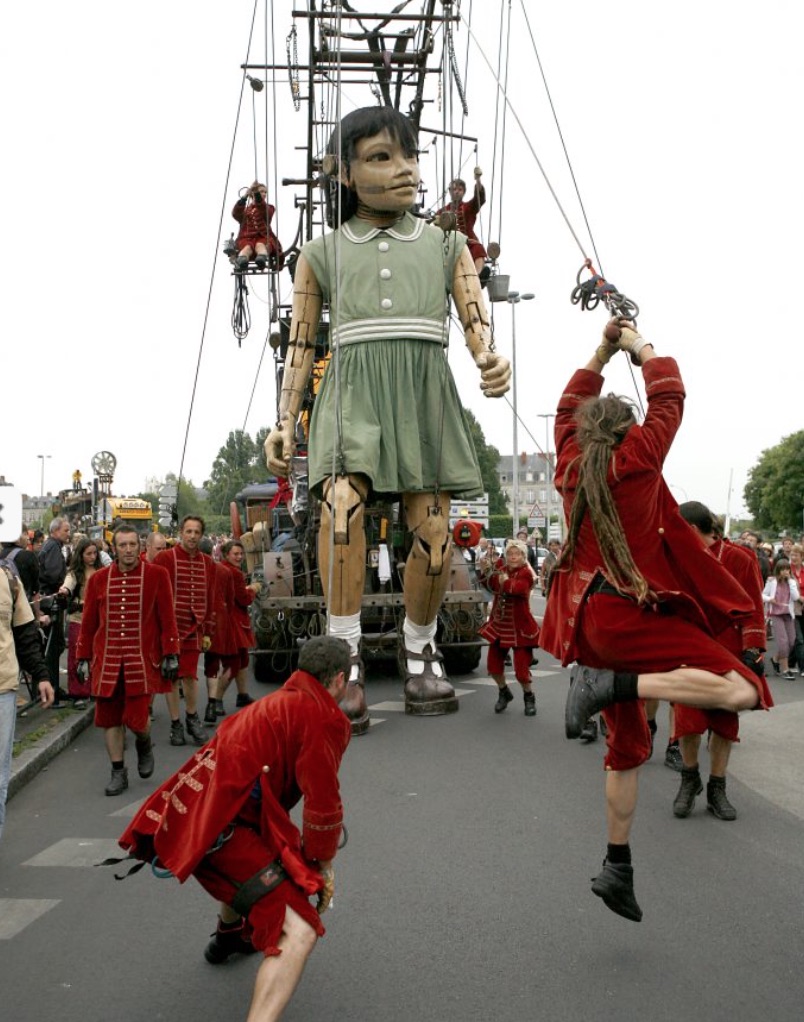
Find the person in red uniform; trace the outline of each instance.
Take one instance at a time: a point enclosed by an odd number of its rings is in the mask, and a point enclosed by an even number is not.
[[[233,207],[232,215],[241,225],[235,244],[237,252],[237,265],[241,270],[246,268],[252,256],[259,269],[264,269],[269,264],[272,269],[278,270],[282,268],[284,260],[281,244],[269,226],[275,212],[275,207],[267,202],[267,190],[265,185],[255,181]]]
[[[450,203],[438,211],[438,215],[450,213],[454,216],[456,229],[468,238],[468,247],[481,281],[487,280],[491,270],[486,266],[487,252],[475,233],[475,223],[481,207],[485,204],[486,198],[485,189],[481,182],[482,172],[481,167],[476,167],[474,171],[475,185],[473,199],[463,202],[466,192],[466,182],[460,178],[453,179],[449,185]]]
[[[179,541],[174,547],[162,551],[155,556],[153,563],[167,569],[173,594],[175,611],[181,644],[178,677],[167,697],[171,717],[170,744],[176,746],[186,745],[186,740],[180,717],[180,687],[184,695],[186,711],[185,722],[186,730],[193,743],[200,746],[206,742],[206,735],[197,713],[198,697],[198,662],[200,654],[210,649],[215,625],[215,564],[211,557],[200,552],[199,545],[205,530],[204,520],[196,515],[185,515],[180,524]]]
[[[237,652],[230,625],[230,616],[233,599],[233,584],[229,575],[218,561],[213,558],[215,578],[215,629],[211,639],[211,646],[204,654],[204,672],[207,689],[207,704],[204,719],[204,726],[214,726],[217,722],[217,717],[219,674],[222,668],[227,671],[227,664]],[[202,553],[212,556],[215,548],[210,538],[203,536],[198,547]],[[223,716],[222,703],[220,705]]]
[[[325,933],[319,917],[335,893],[332,862],[341,841],[343,814],[337,771],[351,735],[350,723],[338,704],[345,690],[350,668],[349,644],[335,637],[319,637],[306,642],[299,652],[299,667],[280,690],[257,701],[221,723],[215,737],[148,799],[119,840],[122,847],[135,857],[165,868],[182,883],[191,875],[222,905],[217,930],[204,953],[208,962],[219,965],[233,954],[261,950],[266,957],[257,974],[249,1020],[265,1022],[279,1018],[293,993],[317,938]],[[288,814],[303,796],[302,834]],[[318,893],[316,908],[307,899]]]
[[[539,627],[530,610],[530,597],[535,581],[535,575],[527,559],[527,543],[517,539],[508,542],[504,555],[493,564],[488,556],[483,556],[477,564],[478,577],[482,585],[494,594],[489,620],[480,629],[480,634],[489,641],[487,670],[498,686],[498,697],[494,712],[502,713],[514,697],[505,680],[505,658],[509,649],[513,649],[513,664],[516,677],[523,689],[526,716],[536,716],[535,695],[532,690],[531,666],[533,649],[538,647]]]
[[[566,665],[575,659],[565,712],[566,737],[577,738],[592,715],[604,709],[608,730],[605,762],[608,838],[607,856],[591,890],[614,912],[638,922],[643,916],[634,894],[629,838],[637,801],[638,768],[650,755],[650,739],[642,699],[656,698],[705,708],[736,711],[773,705],[765,680],[714,638],[726,628],[750,620],[754,603],[726,568],[713,558],[680,514],[661,470],[681,421],[685,389],[675,360],[659,356],[627,321],[611,320],[591,361],[572,376],[559,402],[555,426],[557,456],[556,481],[568,523],[568,537],[553,576],[539,643]],[[613,395],[600,397],[604,367],[616,351],[625,349],[642,369],[648,401],[644,422],[638,426],[631,404]]]
[[[128,775],[124,760],[125,727],[135,734],[139,776],[148,779],[155,769],[150,732],[149,706],[153,693],[167,691],[178,671],[179,640],[169,580],[164,569],[139,561],[139,536],[132,526],[123,524],[116,528],[113,537],[116,562],[93,573],[86,587],[81,625],[76,651],[78,676],[91,681],[91,691],[95,701],[95,726],[103,729],[112,769],[110,782],[104,793],[109,796],[119,795],[128,788]]]
[[[726,795],[726,773],[732,745],[738,740],[739,719],[737,714],[729,711],[698,708],[680,705],[676,708],[674,730],[679,743],[683,764],[680,786],[673,804],[674,816],[684,818],[691,814],[696,797],[703,791],[699,770],[698,757],[702,734],[709,732],[710,775],[706,790],[707,808],[717,819],[732,821],[736,819],[736,811]],[[754,602],[752,615],[740,624],[734,623],[716,636],[732,653],[753,665],[756,673],[763,677],[766,637],[761,575],[756,557],[750,551],[718,536],[719,526],[712,512],[699,501],[687,501],[679,506],[680,515],[697,531],[710,554],[730,572]]]
[[[224,716],[223,697],[233,677],[237,686],[236,708],[247,706],[253,701],[247,690],[247,675],[249,663],[249,651],[256,645],[249,608],[263,586],[258,582],[247,583],[241,566],[246,552],[240,540],[229,540],[221,548],[222,559],[217,565],[218,570],[226,580],[225,589],[227,640],[228,654],[221,657],[222,674],[217,678],[216,695],[212,711],[208,705],[204,724],[214,723],[213,712],[218,716]]]

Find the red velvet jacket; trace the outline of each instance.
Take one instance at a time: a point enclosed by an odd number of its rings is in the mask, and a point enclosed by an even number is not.
[[[113,694],[122,665],[127,692],[133,695],[171,691],[171,683],[163,679],[160,672],[161,660],[166,655],[179,653],[179,641],[169,580],[164,569],[142,562],[129,572],[123,574],[115,563],[92,573],[86,588],[80,634],[76,650],[76,658],[91,660],[92,696],[109,697]]]
[[[763,587],[762,577],[758,561],[753,551],[737,545],[727,540],[719,540],[707,549],[713,557],[725,566],[753,601],[753,611],[750,617],[741,624],[734,623],[718,634],[718,638],[724,646],[739,657],[743,650],[753,648],[766,650],[767,638],[762,595]]]
[[[684,388],[676,362],[670,357],[655,357],[642,367],[648,401],[647,415],[642,425],[634,425],[614,453],[609,466],[608,481],[634,562],[660,603],[714,635],[735,624],[742,625],[753,612],[753,602],[732,575],[712,558],[695,530],[679,515],[678,506],[662,476],[663,464],[682,419]],[[573,563],[559,563],[554,570],[539,644],[566,665],[576,658],[576,633],[580,612],[588,588],[597,573],[605,574],[603,560],[588,513],[581,525]],[[576,473],[571,464],[581,452],[576,440],[575,411],[582,402],[600,394],[604,377],[584,368],[575,372],[559,401],[555,427],[557,455],[555,484],[562,496],[567,521],[575,495]]]
[[[215,562],[207,555],[199,552],[192,558],[179,544],[172,548],[160,551],[156,556],[153,563],[166,569],[173,593],[176,618],[183,649],[196,648],[201,649],[201,637],[213,635],[215,624]]]
[[[246,578],[241,568],[224,560],[219,566],[227,571],[232,581],[231,590],[231,600],[228,605],[229,621],[229,627],[232,633],[235,652],[240,649],[250,649],[254,647],[256,642],[251,622],[250,608],[256,597],[254,590],[250,589],[246,583]]]
[[[314,864],[335,857],[342,828],[343,812],[338,779],[339,764],[350,739],[350,723],[328,691],[311,675],[297,670],[280,690],[253,703],[220,723],[216,735],[146,801],[118,842],[131,853],[150,862],[154,854],[182,882],[190,875],[221,833],[246,809],[249,800],[259,788],[258,819],[268,858],[278,857],[296,884],[309,895],[320,889],[323,881]],[[299,832],[288,813],[303,796],[303,836]]]
[[[507,568],[505,558],[499,558],[489,571],[478,570],[479,579],[484,586],[495,594],[489,618],[478,632],[490,642],[498,641],[502,646],[509,648],[516,647],[533,648],[539,644],[539,627],[530,610],[530,595],[535,582],[533,571],[528,564],[515,568]]]
[[[232,610],[234,598],[234,589],[233,580],[229,572],[225,570],[223,562],[213,562],[215,571],[215,629],[212,638],[211,650],[221,656],[231,656],[237,653],[239,648],[236,642],[236,635],[233,628],[232,615]]]

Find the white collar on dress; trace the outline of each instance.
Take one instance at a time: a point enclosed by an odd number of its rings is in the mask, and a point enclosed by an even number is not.
[[[377,227],[355,217],[350,218],[342,227],[343,235],[352,242],[359,244],[372,240],[380,234],[386,234],[398,240],[406,242],[414,241],[418,239],[427,225],[425,221],[406,212],[399,221],[388,227]]]

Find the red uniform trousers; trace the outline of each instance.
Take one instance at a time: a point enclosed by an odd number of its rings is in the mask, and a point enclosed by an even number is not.
[[[758,692],[757,709],[772,706],[772,699],[765,680],[758,677],[713,637],[683,618],[639,607],[635,602],[612,594],[596,593],[584,601],[577,636],[577,660],[586,666],[638,673],[667,672],[683,666],[699,668],[723,676],[733,669],[751,682]],[[650,739],[642,701],[629,701],[607,708],[603,713],[609,728],[605,769],[621,771],[636,768],[650,756]]]
[[[218,901],[230,904],[239,886],[275,860],[277,855],[257,832],[249,827],[236,822],[232,835],[218,850],[204,857],[192,874],[204,889]],[[317,912],[303,892],[289,879],[285,879],[282,883],[254,903],[247,916],[248,923],[252,930],[252,942],[266,957],[281,954],[278,943],[283,927],[287,907],[291,908],[311,926],[319,937],[324,935],[325,931]]]
[[[512,651],[514,671],[516,679],[525,686],[532,681],[530,668],[532,663],[533,647],[513,647]],[[507,647],[502,645],[498,639],[489,643],[487,661],[487,670],[490,675],[504,675],[505,661]]]

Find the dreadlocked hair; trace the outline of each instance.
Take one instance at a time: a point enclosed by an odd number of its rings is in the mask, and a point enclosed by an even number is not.
[[[608,471],[613,453],[636,421],[633,405],[625,399],[611,395],[583,402],[576,412],[576,437],[581,453],[568,467],[567,474],[577,473],[576,491],[570,515],[567,543],[563,560],[567,567],[571,566],[583,518],[589,512],[609,581],[622,593],[634,597],[640,605],[648,601],[649,589],[647,582],[635,564],[608,483]]]

